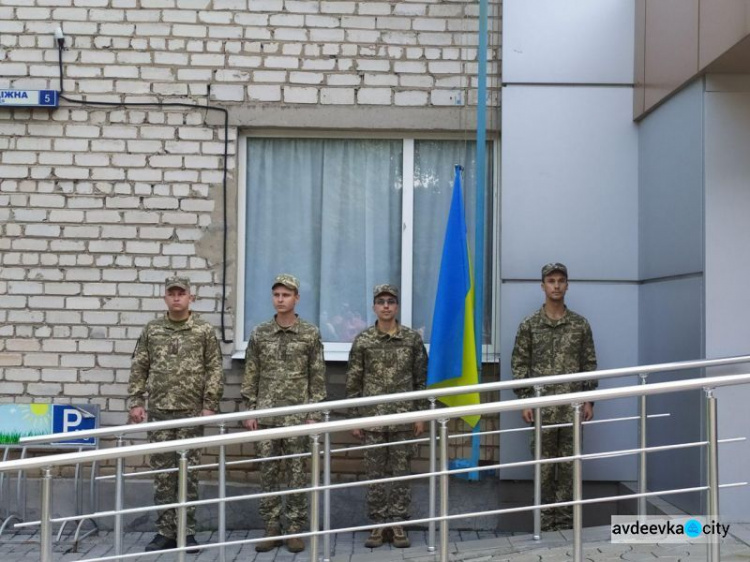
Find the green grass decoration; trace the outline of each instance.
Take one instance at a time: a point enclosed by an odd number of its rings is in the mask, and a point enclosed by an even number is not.
[[[0,445],[14,445],[19,444],[21,438],[28,437],[32,437],[42,435],[47,435],[49,432],[38,432],[16,433],[0,433]]]

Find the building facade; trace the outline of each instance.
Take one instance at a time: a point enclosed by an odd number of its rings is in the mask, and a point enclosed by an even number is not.
[[[224,342],[227,389],[222,411],[237,409],[244,343],[253,325],[269,316],[268,285],[278,271],[291,271],[303,280],[301,314],[322,327],[334,397],[343,383],[343,364],[352,335],[372,320],[367,291],[377,281],[401,284],[403,320],[429,336],[442,228],[455,164],[463,164],[469,225],[477,219],[472,199],[476,156],[478,3],[465,0],[373,1],[303,0],[0,0],[0,89],[62,89],[66,97],[56,109],[0,107],[0,361],[3,401],[93,402],[101,406],[103,425],[123,424],[130,355],[142,326],[162,311],[162,282],[174,272],[189,274],[197,286],[196,310],[216,326]],[[508,361],[517,323],[541,303],[538,268],[548,261],[564,261],[571,271],[570,307],[591,319],[602,368],[746,353],[743,288],[747,161],[744,152],[749,129],[748,2],[624,0],[494,0],[489,2],[487,201],[485,339],[488,377],[509,377]],[[654,412],[669,410],[675,422],[654,427],[654,444],[698,438],[703,424],[698,395],[653,400]],[[703,478],[699,452],[684,452],[679,458],[651,463],[649,477],[656,487],[672,483],[694,485]],[[722,436],[748,433],[742,413],[747,391],[735,389],[721,398]],[[588,450],[635,446],[636,433],[614,428],[587,431]],[[635,459],[586,465],[589,480],[634,480]],[[721,498],[731,520],[749,520],[747,490]],[[727,452],[741,462],[723,463],[722,479],[737,480],[750,455],[746,447]],[[523,459],[528,447],[521,438],[502,440],[503,460]],[[631,415],[637,405],[614,403],[597,406],[597,416]],[[687,511],[699,512],[700,497],[678,500]],[[65,36],[60,65],[54,32],[59,25]],[[497,458],[497,442],[486,441],[483,458]],[[501,473],[503,478],[527,478],[527,471]],[[518,425],[518,416],[507,416],[502,426]],[[355,463],[338,465],[342,472],[355,471]],[[674,475],[674,463],[692,467]]]
[[[290,271],[302,279],[300,314],[322,327],[332,396],[342,396],[347,351],[355,333],[373,321],[370,290],[375,283],[390,282],[402,285],[402,319],[428,330],[437,279],[429,274],[441,250],[431,239],[443,226],[456,164],[464,164],[471,180],[476,120],[478,4],[466,1],[430,2],[282,0],[10,1],[0,4],[0,89],[55,89],[64,95],[57,109],[0,107],[0,358],[3,402],[98,403],[103,425],[124,424],[131,353],[143,325],[163,312],[163,279],[175,273],[190,275],[197,292],[196,310],[218,328],[225,354],[226,389],[222,412],[238,409],[243,351],[252,326],[271,316],[270,282],[279,271]],[[489,24],[489,159],[497,149],[500,52],[500,5],[491,1]],[[342,473],[361,470],[356,459],[337,466]],[[487,457],[496,456],[497,439],[488,441]],[[54,33],[59,26],[65,39],[60,51]],[[411,271],[423,280],[412,286]]]

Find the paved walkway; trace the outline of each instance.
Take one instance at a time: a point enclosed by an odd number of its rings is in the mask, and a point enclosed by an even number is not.
[[[570,531],[544,533],[541,541],[536,541],[528,534],[509,535],[500,533],[469,531],[452,531],[450,538],[450,560],[454,562],[562,562],[572,560],[572,535]],[[620,560],[643,561],[695,562],[706,559],[706,545],[673,544],[651,545],[630,545],[612,544],[609,540],[609,526],[584,529],[584,558],[592,562],[608,562]],[[410,535],[413,545],[410,549],[394,549],[389,545],[376,549],[368,549],[361,546],[367,533],[352,533],[335,536],[332,562],[434,562],[438,557],[426,551],[426,531],[411,531]],[[53,558],[56,562],[71,562],[113,555],[113,535],[109,532],[103,532],[96,536],[88,537],[80,543],[78,552],[71,552],[72,544],[64,540],[54,545]],[[39,534],[17,533],[0,535],[0,562],[32,562],[40,559]],[[226,560],[230,562],[310,562],[307,552],[295,555],[282,548],[268,553],[256,554],[252,544],[226,547]],[[750,562],[750,525],[733,525],[729,536],[721,542],[721,562]],[[140,553],[152,537],[151,533],[127,533],[124,538],[124,552],[129,553]],[[186,557],[188,562],[218,562],[218,549],[211,548]],[[155,560],[161,562],[173,561],[178,559],[174,553],[155,556],[136,556],[124,559],[145,562]],[[235,531],[228,533],[228,541],[240,541],[261,536],[261,531]],[[201,543],[217,541],[216,533],[200,533],[196,536]]]

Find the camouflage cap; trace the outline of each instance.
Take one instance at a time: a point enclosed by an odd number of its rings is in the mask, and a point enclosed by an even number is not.
[[[558,271],[564,274],[567,279],[568,273],[567,267],[563,263],[555,262],[544,265],[541,272],[542,274],[542,281],[548,275],[556,271]]]
[[[291,290],[299,291],[300,283],[299,279],[294,276],[290,274],[280,274],[275,277],[272,288],[280,284]]]
[[[165,281],[165,289],[168,290],[172,288],[177,287],[185,290],[190,292],[190,279],[185,276],[175,276],[177,275],[168,277]]]
[[[384,293],[390,294],[398,299],[399,297],[399,289],[395,285],[391,284],[379,284],[374,286],[373,291],[373,296],[374,298]]]

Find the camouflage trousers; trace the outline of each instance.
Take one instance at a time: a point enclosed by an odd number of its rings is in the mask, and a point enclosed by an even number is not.
[[[154,504],[160,505],[178,502],[178,472],[157,473],[154,477]],[[202,427],[188,427],[149,432],[148,438],[151,443],[198,437],[203,434]],[[158,533],[169,538],[177,538],[177,514],[174,508],[159,511],[156,525]],[[150,459],[150,465],[153,470],[161,470],[178,467],[180,455],[176,452],[151,454]],[[197,416],[200,412],[180,410],[171,411],[167,410],[149,410],[148,415],[148,421],[162,421],[187,418]],[[187,490],[187,497],[188,501],[198,500],[198,474],[196,470],[188,471]],[[196,531],[196,507],[188,507],[187,511],[187,535],[193,535]],[[188,452],[188,460],[190,465],[197,465],[200,461],[200,450],[193,449]]]
[[[296,532],[305,530],[307,526],[308,499],[306,493],[301,493],[282,496],[265,497],[260,500],[260,514],[267,527],[276,527],[281,528],[281,518],[283,513],[286,518],[288,532]],[[306,468],[304,458],[295,457],[281,460],[266,461],[261,463],[261,483],[263,492],[280,491],[282,482],[286,484],[289,489],[296,489],[310,487],[309,473]],[[309,452],[307,436],[287,439],[279,439],[258,442],[259,456],[264,458]],[[284,510],[284,497],[286,505]]]
[[[373,522],[403,521],[409,518],[411,499],[411,488],[408,482],[376,483],[368,487],[367,495],[368,515]],[[393,476],[401,476],[410,474],[410,461],[413,454],[413,444],[408,444],[365,449],[364,456],[364,463],[367,479],[371,480]],[[364,445],[373,445],[405,441],[412,437],[412,431],[364,431]]]
[[[546,504],[573,500],[573,469],[572,462],[565,463],[541,464],[541,485],[542,503]],[[569,427],[545,429],[542,432],[542,449],[541,458],[545,459],[558,457],[569,456],[573,454],[573,429]],[[572,528],[573,519],[572,514],[572,506],[544,509],[541,512],[541,531],[549,531]],[[531,448],[532,456],[534,455],[534,439],[532,438]]]

